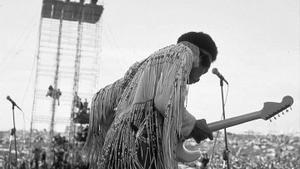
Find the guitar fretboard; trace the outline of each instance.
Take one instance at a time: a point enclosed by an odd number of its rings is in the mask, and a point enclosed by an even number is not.
[[[209,129],[212,131],[218,131],[218,130],[226,128],[243,123],[250,121],[255,120],[260,118],[259,113],[260,112],[255,112],[251,113],[227,119],[214,122],[208,124]]]

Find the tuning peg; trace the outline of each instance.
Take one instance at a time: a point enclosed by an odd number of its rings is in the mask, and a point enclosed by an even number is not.
[[[270,119],[270,122],[272,122],[272,119]]]
[[[282,115],[284,115],[284,112],[282,112]]]
[[[278,117],[280,117],[280,114],[278,114]]]
[[[287,110],[286,108],[286,112],[289,112],[288,108]]]
[[[276,119],[276,117],[274,116],[275,121]]]
[[[291,112],[292,111],[292,107],[290,107]]]

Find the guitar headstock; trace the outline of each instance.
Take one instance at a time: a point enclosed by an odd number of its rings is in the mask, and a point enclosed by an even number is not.
[[[282,99],[281,103],[271,102],[265,102],[264,105],[263,109],[260,112],[260,118],[267,120],[285,110],[289,111],[286,109],[292,106],[291,105],[293,104],[293,98],[290,96],[286,96]]]

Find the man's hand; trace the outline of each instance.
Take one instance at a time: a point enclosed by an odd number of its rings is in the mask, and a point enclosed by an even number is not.
[[[200,161],[204,167],[206,167],[209,161],[209,158],[207,153],[204,153],[202,159],[201,157]]]
[[[200,162],[199,169],[206,169],[207,167],[208,161],[209,163],[209,158],[207,153],[204,153],[202,157],[200,158]]]
[[[208,139],[213,140],[213,137],[212,133],[208,127],[208,126],[205,119],[200,119],[202,120],[197,120],[191,133],[189,137],[193,137],[198,144],[203,140],[205,140],[206,138],[210,138]]]

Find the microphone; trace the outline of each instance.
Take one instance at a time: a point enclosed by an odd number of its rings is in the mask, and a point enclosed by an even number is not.
[[[212,71],[212,73],[216,75],[228,85],[228,83],[221,73],[219,72],[217,68],[213,68]]]
[[[20,107],[14,102],[15,101],[11,99],[10,96],[5,97],[8,99],[6,100],[9,100],[13,105],[14,106],[15,106],[20,110],[22,111]]]

